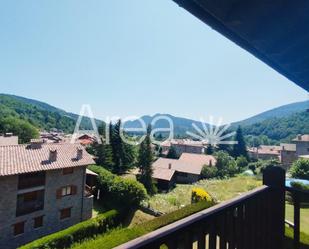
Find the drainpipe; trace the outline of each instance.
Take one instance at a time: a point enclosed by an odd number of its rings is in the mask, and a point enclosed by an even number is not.
[[[86,167],[84,167],[84,169],[82,181],[82,185],[81,198],[81,222],[83,221],[83,217],[84,205],[84,199],[85,183]]]

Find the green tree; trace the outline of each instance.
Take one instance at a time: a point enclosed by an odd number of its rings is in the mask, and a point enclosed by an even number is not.
[[[171,146],[166,157],[172,159],[178,159],[179,157],[176,151],[176,149],[172,146]]]
[[[248,160],[243,156],[239,156],[241,157],[237,157],[236,162],[237,166],[240,171],[243,171],[248,165]]]
[[[297,178],[302,179],[309,180],[309,160],[307,159],[300,159],[293,163],[293,164],[290,170],[290,173],[293,178]]]
[[[30,142],[31,139],[40,137],[39,136],[39,134],[38,129],[25,120],[19,119],[15,117],[10,117],[6,118],[0,119],[0,133],[12,133],[17,136],[19,137],[19,142],[22,143],[26,143]]]
[[[209,179],[214,178],[218,176],[218,170],[216,166],[214,166],[204,165],[202,169],[201,174],[202,178]]]
[[[236,132],[235,140],[237,141],[237,144],[234,144],[233,149],[232,155],[236,158],[241,156],[245,156],[243,157],[248,158],[247,148],[246,144],[242,131],[241,127],[239,126]]]
[[[214,146],[212,144],[208,144],[206,150],[206,154],[208,155],[212,155],[214,152]]]
[[[224,151],[220,151],[215,154],[217,161],[216,166],[218,170],[218,177],[222,177],[220,178],[234,176],[237,172],[237,165],[235,159],[228,154],[228,153]]]
[[[134,166],[135,156],[134,151],[131,145],[124,143],[122,138],[121,135],[121,120],[117,120],[119,121],[114,125],[113,126],[110,122],[109,128],[110,138],[111,149],[112,147],[113,161],[114,165],[113,166],[113,172],[117,174],[123,173]],[[122,135],[126,136],[126,133]]]
[[[114,167],[113,154],[111,145],[103,143],[96,146],[96,152],[97,158],[96,162],[97,164],[105,167],[113,171]]]
[[[151,126],[149,126],[147,130],[147,134],[144,140],[140,145],[139,152],[138,161],[138,165],[140,170],[141,176],[140,174],[139,180],[145,187],[147,190],[148,194],[152,195],[156,193],[156,188],[153,182],[152,176],[153,172],[152,167],[152,163],[154,159],[152,150],[151,145],[151,140],[150,136],[151,130]]]

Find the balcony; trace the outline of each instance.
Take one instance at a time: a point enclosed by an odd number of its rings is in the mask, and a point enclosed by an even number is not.
[[[41,191],[35,191],[22,194],[19,194],[17,197],[16,217],[20,216],[32,213],[44,209],[44,190],[39,190]]]
[[[38,172],[34,173],[26,174],[19,175],[18,186],[18,190],[33,188],[46,185],[45,184],[45,172]]]
[[[292,191],[294,195],[299,196],[293,189],[285,188],[285,171],[277,167],[273,167],[265,171],[263,178],[263,186],[236,198],[200,212],[143,236],[118,247],[116,249],[159,249],[162,245],[169,249],[188,249],[186,248],[209,249],[269,249],[284,248],[285,218],[285,195],[286,191]],[[299,204],[295,203],[294,238],[294,248],[299,249]],[[308,195],[309,193],[301,193]]]

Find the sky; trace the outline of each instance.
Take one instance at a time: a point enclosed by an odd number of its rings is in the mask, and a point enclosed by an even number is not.
[[[59,1],[41,0],[0,0],[0,92],[13,94],[43,101],[67,111],[79,113],[83,104],[90,104],[96,117],[104,119],[108,116],[140,116],[146,114],[165,113],[199,120],[202,116],[205,121],[211,114],[216,118],[222,117],[225,122],[238,121],[278,106],[308,99],[306,91],[297,86],[242,49],[213,30],[176,4],[171,0],[82,0],[63,0]]]

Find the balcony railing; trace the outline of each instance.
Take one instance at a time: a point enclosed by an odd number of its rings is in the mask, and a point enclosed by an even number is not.
[[[236,198],[200,212],[143,236],[116,248],[119,249],[158,249],[163,245],[169,249],[186,249],[190,248],[207,249],[270,249],[283,248],[284,235],[285,199],[285,170],[276,167],[265,170],[263,178],[263,186]]]
[[[292,226],[294,231],[294,249],[299,249],[300,247],[300,209],[302,201],[307,203],[309,199],[309,192],[298,189],[297,189],[290,187],[286,187],[286,191],[291,194],[292,199],[294,207],[294,221],[292,224],[289,222],[287,222],[289,226]]]
[[[18,206],[16,210],[16,216],[20,216],[32,213],[37,211],[45,209],[44,208],[44,201],[42,200],[38,200],[40,201],[34,201],[28,202]]]

